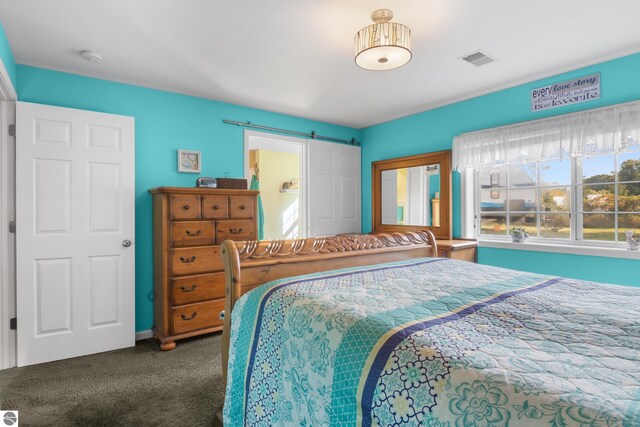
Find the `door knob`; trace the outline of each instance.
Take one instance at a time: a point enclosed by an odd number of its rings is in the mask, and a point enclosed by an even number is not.
[[[130,247],[132,243],[130,240],[126,239],[122,241],[122,246],[125,247]]]

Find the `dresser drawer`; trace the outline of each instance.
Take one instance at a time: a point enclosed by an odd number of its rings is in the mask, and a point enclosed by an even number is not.
[[[223,272],[210,274],[184,277],[172,279],[172,305],[180,305],[198,302],[208,300],[224,298],[225,294],[225,277]]]
[[[172,250],[172,271],[174,275],[187,275],[224,270],[223,267],[219,246],[211,246],[207,247],[187,248],[180,248]]]
[[[210,219],[225,219],[229,217],[229,203],[228,196],[224,195],[225,196],[202,196],[202,212],[203,218]]]
[[[232,218],[254,218],[255,212],[255,197],[251,196],[229,196],[229,216]]]
[[[170,219],[199,219],[201,212],[200,195],[170,195]]]
[[[222,220],[216,222],[216,243],[220,244],[225,240],[243,241],[248,240],[256,240],[255,231],[255,226],[254,221],[248,220]]]
[[[225,304],[225,299],[209,301],[172,308],[173,334],[179,334],[191,331],[222,325],[223,321],[219,319],[220,312],[224,310]]]
[[[215,244],[215,222],[211,221],[182,221],[171,223],[171,232],[172,246],[202,246]]]

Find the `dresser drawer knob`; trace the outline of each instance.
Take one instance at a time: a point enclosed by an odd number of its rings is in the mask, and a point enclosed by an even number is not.
[[[217,205],[213,205],[213,209],[215,210],[219,210],[220,208],[220,206],[216,204]]]
[[[192,237],[198,236],[203,232],[200,230],[195,231],[197,232],[192,232],[188,230],[186,230],[186,235]]]
[[[191,292],[196,290],[197,289],[197,285],[196,284],[192,284],[192,286],[190,288],[183,285],[180,289],[184,292]]]
[[[197,315],[197,312],[193,312],[191,316],[185,315],[187,314],[183,314],[182,313],[181,318],[186,321],[195,319]]]
[[[184,205],[183,208],[184,210],[188,210],[190,209],[190,205]]]
[[[246,208],[246,205],[240,205],[240,209],[243,210],[247,209]]]
[[[243,232],[243,228],[230,228],[229,231],[230,234],[239,234]]]
[[[184,263],[191,263],[195,261],[196,260],[196,256],[191,256],[190,258],[180,257],[180,261]]]

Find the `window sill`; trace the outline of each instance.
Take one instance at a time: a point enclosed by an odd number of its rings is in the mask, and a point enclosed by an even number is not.
[[[505,240],[478,239],[478,246],[481,248],[485,247],[490,248],[513,249],[518,250],[567,254],[630,259],[635,259],[640,260],[640,251],[632,251],[628,250],[623,247],[603,247],[580,245],[530,242],[520,243],[515,243]]]

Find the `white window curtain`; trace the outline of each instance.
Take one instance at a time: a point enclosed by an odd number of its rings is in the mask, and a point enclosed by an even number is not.
[[[478,169],[483,166],[519,163],[533,161],[548,160],[640,150],[640,101],[633,102],[577,113],[463,134],[454,138],[453,145],[453,167],[457,170],[467,168]]]

